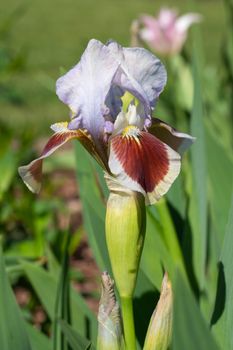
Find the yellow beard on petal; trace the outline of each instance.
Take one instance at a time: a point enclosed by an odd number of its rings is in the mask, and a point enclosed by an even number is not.
[[[130,126],[125,127],[123,131],[122,132],[122,136],[127,138],[128,139],[133,138],[137,143],[137,144],[141,146],[139,138],[140,134],[140,129],[137,127],[132,125],[128,125]]]
[[[128,137],[126,136],[138,137],[140,134],[140,129],[136,126],[132,125],[128,125],[130,126],[125,127],[123,131],[122,132],[122,136],[125,137],[125,136]]]

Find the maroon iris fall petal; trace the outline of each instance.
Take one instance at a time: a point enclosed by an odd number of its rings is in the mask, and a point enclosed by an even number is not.
[[[169,188],[179,173],[180,167],[180,155],[164,143],[154,136],[149,133],[141,131],[137,136],[122,135],[118,135],[111,140],[110,155],[110,168],[113,173],[118,179],[121,184],[127,187],[145,194],[147,203],[151,203],[159,199]]]

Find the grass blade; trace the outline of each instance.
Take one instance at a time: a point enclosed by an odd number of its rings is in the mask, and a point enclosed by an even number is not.
[[[84,338],[76,331],[72,329],[72,328],[66,321],[60,320],[59,323],[64,334],[68,342],[72,348],[72,350],[94,350],[94,348],[91,343],[91,342]]]
[[[0,316],[0,349],[5,350],[11,350],[15,349],[20,350],[32,350],[24,324],[22,317],[14,296],[7,276],[5,270],[2,248],[0,243],[0,304],[1,309]]]
[[[70,350],[70,348],[66,341],[63,333],[58,325],[58,321],[60,318],[70,323],[70,304],[69,281],[69,255],[68,250],[70,241],[70,237],[69,233],[66,233],[64,248],[62,263],[61,271],[59,280],[57,288],[57,293],[55,305],[54,330],[53,328],[53,350]]]

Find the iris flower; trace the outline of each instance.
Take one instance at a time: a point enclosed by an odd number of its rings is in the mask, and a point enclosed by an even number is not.
[[[19,172],[23,180],[31,191],[38,193],[41,187],[42,169],[43,160],[49,156],[68,141],[76,138],[98,162],[108,176],[115,180],[122,186],[141,193],[145,196],[146,204],[151,204],[155,202],[166,193],[180,171],[181,153],[194,141],[191,136],[177,131],[162,121],[152,117],[152,112],[160,94],[163,90],[166,83],[167,77],[165,68],[158,58],[145,49],[141,48],[125,48],[113,41],[103,44],[99,41],[91,39],[78,64],[56,81],[56,92],[60,100],[69,106],[71,112],[69,121],[56,123],[50,126],[54,133],[45,146],[40,157],[33,161],[29,165],[20,167]]]
[[[194,13],[188,13],[179,17],[176,11],[172,9],[162,8],[157,17],[153,17],[148,15],[143,15],[140,22],[143,24],[143,28],[139,32],[139,37],[147,43],[152,50],[163,55],[173,55],[180,52],[186,40],[187,36],[188,28],[194,23],[200,22],[201,18],[200,14]]]

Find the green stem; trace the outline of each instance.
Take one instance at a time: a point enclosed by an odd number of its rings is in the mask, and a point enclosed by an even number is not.
[[[132,297],[121,297],[121,307],[123,322],[124,333],[125,343],[126,350],[136,350],[136,341],[134,325],[133,306]]]

